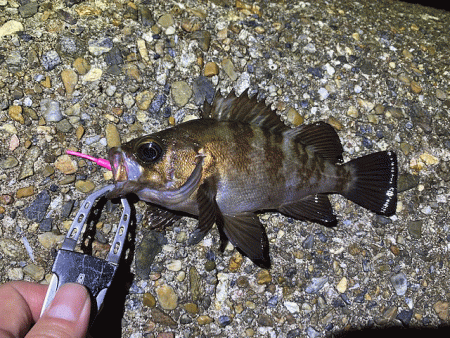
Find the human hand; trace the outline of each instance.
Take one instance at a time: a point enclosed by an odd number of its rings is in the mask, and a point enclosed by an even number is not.
[[[41,317],[39,317],[48,286],[20,281],[15,282],[10,282],[0,286],[0,338],[17,338],[21,337],[32,338],[78,338],[85,337],[88,328],[91,305],[90,297],[85,287],[78,284],[72,283],[65,284],[59,289],[50,305],[45,311]]]

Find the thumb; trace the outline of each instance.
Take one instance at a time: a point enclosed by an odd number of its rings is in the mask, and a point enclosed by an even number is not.
[[[85,287],[79,284],[71,283],[63,284],[57,292],[53,300],[40,318],[26,336],[26,338],[40,338],[44,337],[53,338],[80,338],[86,336],[90,313],[91,306],[90,297]]]

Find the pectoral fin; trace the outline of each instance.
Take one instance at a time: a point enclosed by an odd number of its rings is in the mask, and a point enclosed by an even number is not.
[[[336,226],[337,221],[332,209],[332,207],[328,198],[327,195],[321,194],[317,194],[315,195],[311,195],[300,201],[294,203],[283,205],[279,208],[278,207],[279,212],[296,219],[306,219],[317,222],[329,227]]]
[[[210,179],[206,179],[199,187],[197,193],[197,201],[199,213],[198,221],[198,225],[194,231],[190,236],[188,243],[190,245],[196,244],[200,242],[206,235],[212,227],[216,220],[216,215],[220,213],[215,197],[216,197],[216,190],[213,183]]]
[[[218,227],[222,227],[224,233],[230,241],[240,253],[248,257],[258,266],[262,268],[269,269],[271,265],[269,254],[269,245],[267,236],[265,230],[258,217],[252,213],[242,213],[244,214],[230,215],[223,215],[223,219],[218,222]]]

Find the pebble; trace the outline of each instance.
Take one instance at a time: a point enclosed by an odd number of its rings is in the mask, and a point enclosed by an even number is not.
[[[42,115],[47,123],[52,122],[58,122],[62,120],[63,116],[60,109],[60,105],[58,101],[56,101],[49,99],[44,99],[40,101],[40,108]]]
[[[232,81],[235,81],[238,77],[237,73],[235,72],[233,63],[232,62],[229,58],[225,58],[224,60],[223,58],[222,64],[221,64],[224,71]]]
[[[100,68],[91,68],[82,78],[83,81],[89,82],[93,82],[99,80],[100,80],[101,76],[102,76],[103,72]]]
[[[120,135],[115,125],[110,123],[106,126],[105,131],[106,137],[108,148],[117,147],[121,145]]]
[[[87,74],[90,69],[91,68],[89,64],[84,58],[80,57],[78,57],[73,63],[73,67],[74,67],[78,74],[83,75]]]
[[[113,47],[113,43],[112,39],[108,37],[103,37],[105,38],[95,39],[90,39],[88,42],[88,49],[91,54],[95,56],[99,56],[110,51]]]
[[[163,285],[157,288],[156,289],[157,299],[162,308],[166,310],[172,310],[176,308],[178,304],[178,297],[177,295],[171,286],[167,285]]]
[[[29,186],[27,187],[21,188],[17,190],[16,195],[17,198],[21,198],[28,197],[34,195],[34,186]]]
[[[348,282],[347,278],[345,277],[343,277],[337,285],[336,288],[338,292],[342,294],[343,293],[347,290]]]
[[[163,14],[158,20],[158,24],[162,26],[163,28],[167,28],[174,25],[174,23],[175,23],[172,15],[170,14]]]
[[[75,182],[75,186],[77,190],[84,193],[88,193],[94,190],[96,186],[92,181],[88,180],[79,180]]]
[[[38,9],[38,3],[36,2],[30,2],[20,6],[18,9],[19,13],[23,18],[27,18],[31,17],[37,13]]]
[[[328,90],[322,87],[320,88],[319,88],[318,92],[319,96],[322,101],[328,98],[329,94]]]
[[[415,81],[412,81],[410,85],[411,86],[411,90],[415,93],[418,94],[422,91],[422,87]]]
[[[146,91],[139,92],[136,96],[136,104],[140,110],[147,110],[149,107],[151,102],[155,96],[155,93],[151,92],[152,91],[144,90]]]
[[[143,298],[143,304],[148,307],[150,308],[154,308],[156,305],[156,300],[154,296],[152,294],[148,293],[144,293]]]
[[[41,245],[45,248],[47,249],[51,249],[55,247],[63,242],[65,237],[64,235],[58,235],[51,231],[49,231],[38,235],[38,240]]]
[[[412,238],[416,239],[420,239],[422,237],[422,233],[423,221],[421,220],[416,220],[414,221],[409,221],[408,224],[408,232]]]
[[[212,323],[214,321],[213,318],[212,318],[207,315],[202,315],[197,318],[197,323],[200,325],[206,325]]]
[[[61,64],[61,59],[58,53],[54,50],[51,50],[44,53],[41,58],[41,64],[43,68],[47,71],[53,70],[54,68],[60,64]]]
[[[166,264],[166,268],[171,271],[175,271],[176,272],[181,270],[182,266],[182,264],[180,260],[172,260]]]
[[[427,165],[434,165],[439,163],[439,159],[436,157],[428,153],[424,153],[420,155],[420,159]]]
[[[203,290],[201,288],[201,278],[196,268],[192,266],[189,270],[190,290],[193,302],[194,301],[198,301],[200,298]]]
[[[351,107],[350,105],[347,111],[347,115],[354,118],[357,118],[359,114],[357,108],[355,106],[351,105]]]
[[[194,103],[198,106],[202,106],[206,100],[208,103],[212,103],[215,93],[215,89],[210,80],[204,76],[200,76],[193,80],[193,97]]]
[[[316,293],[321,290],[324,285],[328,282],[328,277],[324,276],[325,277],[316,278],[312,278],[312,279],[311,283],[307,286],[305,291],[308,293]]]
[[[152,232],[150,232],[144,236],[144,237],[137,247],[136,252],[135,258],[136,262],[136,273],[139,277],[143,279],[148,277],[150,273],[152,264],[157,254],[161,252],[162,248],[162,244],[158,241],[158,237]]]
[[[8,112],[9,116],[15,121],[19,122],[20,124],[24,124],[25,122],[24,118],[22,114],[22,107],[17,105],[14,105],[9,107]]]
[[[12,195],[7,194],[4,194],[0,195],[0,204],[7,205],[9,205],[13,203],[14,201],[14,199]]]
[[[167,98],[165,94],[158,94],[153,100],[150,105],[149,110],[148,110],[150,114],[154,114],[159,112],[164,104],[165,104]]]
[[[42,280],[44,278],[45,274],[45,269],[42,267],[35,264],[30,264],[26,266],[23,269],[24,274],[30,277],[36,281],[38,282]]]
[[[5,238],[0,238],[0,249],[3,254],[4,255],[14,259],[20,259],[25,253],[25,251],[23,245],[19,242],[13,239]]]
[[[447,321],[449,317],[449,302],[437,301],[433,306],[434,309],[440,319],[444,321]]]
[[[392,276],[391,276],[390,280],[395,290],[395,291],[398,296],[402,296],[406,294],[407,288],[407,279],[405,274],[403,273],[399,273]]]
[[[15,134],[13,135],[12,135],[10,140],[8,149],[12,152],[13,151],[20,145],[20,141],[17,135]]]
[[[375,105],[375,104],[367,100],[366,100],[359,98],[357,100],[358,104],[368,112],[372,111],[374,109]]]
[[[183,306],[186,311],[191,314],[197,314],[199,311],[198,306],[194,303],[187,303]]]
[[[219,73],[219,66],[214,62],[207,62],[204,68],[204,76],[209,77],[216,75]]]
[[[209,31],[203,30],[205,31],[197,31],[192,33],[191,36],[192,39],[197,41],[197,42],[199,46],[202,51],[206,52],[209,50],[211,38],[211,34]]]
[[[447,93],[444,91],[440,89],[437,89],[436,92],[436,96],[439,100],[443,101],[447,99],[448,97]]]
[[[66,155],[63,155],[59,156],[55,162],[55,168],[67,175],[73,174],[78,170],[78,166],[75,160],[70,156],[65,154]]]
[[[61,72],[61,76],[66,92],[67,95],[72,95],[75,89],[78,80],[78,76],[76,72],[70,69],[66,69]]]
[[[269,271],[270,270],[263,269],[259,271],[257,275],[257,283],[261,285],[264,284],[268,284],[272,281],[272,277]]]
[[[298,111],[291,107],[291,108],[288,109],[287,114],[287,120],[292,124],[295,126],[299,126],[300,125],[304,122],[304,118],[298,112]]]
[[[285,304],[284,305],[289,312],[292,313],[298,313],[300,310],[298,303],[294,302],[287,301],[283,303]]]
[[[249,88],[250,84],[250,74],[247,72],[243,72],[239,77],[235,85],[236,93],[239,95]]]
[[[51,199],[48,190],[44,190],[38,194],[36,198],[29,206],[24,209],[24,214],[26,218],[33,221],[40,222],[44,219],[45,215],[46,215],[47,209],[51,202]]]
[[[181,107],[185,105],[189,100],[192,95],[192,90],[190,86],[184,81],[177,81],[172,84],[171,90],[172,96],[172,97],[176,104]]]
[[[24,28],[21,22],[15,20],[11,20],[6,22],[0,27],[0,38],[5,37],[3,36],[11,35],[24,30]]]
[[[157,307],[153,308],[152,307],[151,314],[152,321],[153,321],[160,324],[164,326],[168,326],[172,328],[177,328],[178,326],[177,322],[174,321],[170,316],[166,314]]]
[[[228,267],[230,272],[237,272],[241,266],[243,262],[243,258],[241,254],[239,252],[235,252],[232,256],[229,262],[229,267]]]
[[[21,180],[34,175],[34,165],[37,160],[38,160],[42,153],[42,152],[40,148],[36,146],[32,146],[26,151],[24,156],[22,158],[22,164],[18,178],[20,180]]]
[[[225,315],[221,315],[223,316],[219,316],[218,321],[218,323],[220,327],[224,327],[230,324],[231,324],[232,320],[229,316]]]

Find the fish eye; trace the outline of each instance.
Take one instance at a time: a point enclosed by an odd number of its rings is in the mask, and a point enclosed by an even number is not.
[[[149,163],[153,162],[157,160],[161,157],[162,152],[162,148],[155,142],[151,141],[139,145],[136,150],[136,154],[139,159],[143,162],[145,163]]]

